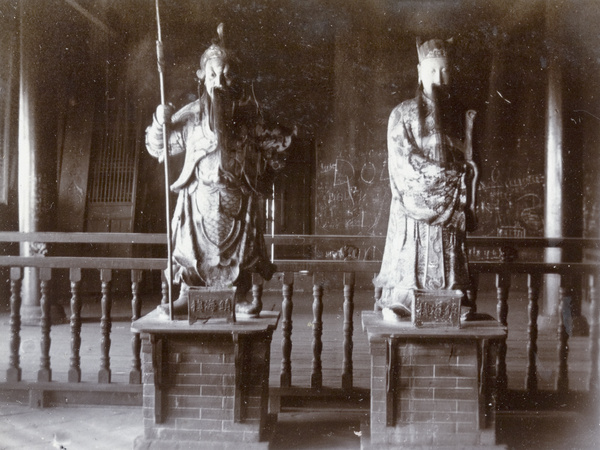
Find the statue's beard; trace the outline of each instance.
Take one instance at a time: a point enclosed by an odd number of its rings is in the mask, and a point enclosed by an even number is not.
[[[432,99],[434,104],[441,105],[449,100],[451,95],[450,88],[445,85],[432,85]]]
[[[451,129],[452,123],[455,119],[454,116],[457,112],[455,110],[455,106],[450,88],[447,86],[434,85],[432,88],[432,93],[431,98],[433,109],[433,114],[435,118],[436,127],[441,131],[448,133]]]
[[[229,91],[218,88],[214,88],[211,96],[209,93],[205,93],[204,98],[205,109],[210,129],[214,132],[218,134],[224,133],[226,125],[228,121],[228,114],[231,110],[231,97]]]
[[[432,86],[432,96],[426,97],[421,86],[419,90],[418,117],[422,129],[425,129],[426,120],[428,115],[433,115],[433,131],[451,136],[457,138],[462,138],[464,132],[462,124],[462,109],[456,101],[457,99],[452,89],[448,86]]]

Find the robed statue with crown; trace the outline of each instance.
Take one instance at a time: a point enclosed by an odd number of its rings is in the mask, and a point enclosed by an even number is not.
[[[421,293],[432,294],[439,298],[450,292],[464,304],[471,287],[465,243],[466,233],[475,227],[475,192],[477,169],[472,160],[471,136],[475,111],[463,111],[450,93],[451,65],[449,61],[450,42],[436,39],[417,43],[419,85],[416,97],[405,101],[394,108],[389,118],[387,135],[388,163],[392,196],[386,243],[380,272],[373,282],[379,294],[376,299],[385,319],[395,321],[415,313],[415,297]]]

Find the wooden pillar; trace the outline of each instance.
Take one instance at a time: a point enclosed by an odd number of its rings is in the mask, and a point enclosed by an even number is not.
[[[562,77],[559,56],[557,52],[556,44],[559,38],[557,29],[559,16],[559,4],[554,0],[547,0],[546,7],[546,31],[548,36],[549,48],[547,90],[546,125],[546,171],[544,233],[546,237],[563,237],[563,226],[564,194],[563,183],[564,179],[563,126]],[[544,287],[544,300],[543,315],[555,317],[557,313],[559,301],[560,281],[560,275],[546,275]],[[560,262],[562,257],[562,250],[556,249],[546,249],[545,262]]]
[[[19,109],[18,168],[19,232],[32,232],[48,230],[47,226],[52,223],[51,219],[56,191],[56,147],[55,134],[51,128],[54,124],[50,98],[53,90],[52,84],[56,75],[55,70],[44,63],[48,56],[50,40],[44,36],[45,30],[49,25],[44,21],[49,17],[45,12],[46,8],[40,3],[23,1],[20,5],[20,64]],[[21,322],[25,325],[38,325],[41,317],[38,271],[27,267],[23,273]],[[47,249],[44,243],[23,242],[19,252],[24,256],[43,255]]]

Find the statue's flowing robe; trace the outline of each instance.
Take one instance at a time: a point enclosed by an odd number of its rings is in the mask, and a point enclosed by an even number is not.
[[[467,289],[469,285],[467,257],[465,249],[466,226],[465,209],[467,197],[464,162],[463,144],[460,139],[441,131],[436,121],[432,102],[423,96],[403,102],[394,109],[390,116],[388,126],[388,163],[392,196],[386,242],[380,272],[374,281],[375,286],[383,289],[379,305],[400,312],[410,312],[415,290]],[[420,116],[420,100],[423,112]]]
[[[168,142],[170,155],[185,152],[185,161],[179,178],[171,186],[171,190],[179,193],[172,221],[173,275],[175,284],[183,281],[187,285],[224,287],[249,282],[249,273],[257,272],[268,281],[276,269],[268,257],[263,237],[265,196],[270,194],[274,172],[283,166],[284,152],[290,144],[292,135],[277,127],[267,128],[255,103],[251,102],[230,104],[231,118],[224,133],[218,133],[205,102],[198,100],[176,112],[170,120]],[[155,118],[146,132],[146,147],[150,154],[162,160],[164,156],[161,126]],[[240,280],[240,274],[245,275],[245,280]]]

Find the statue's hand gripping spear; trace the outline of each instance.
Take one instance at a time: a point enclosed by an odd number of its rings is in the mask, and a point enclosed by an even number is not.
[[[173,278],[172,255],[172,238],[170,214],[170,193],[169,170],[168,128],[167,123],[167,117],[165,117],[162,124],[164,157],[165,191],[166,224],[167,246],[167,274],[166,274],[168,289],[168,293],[169,315],[171,320],[173,320],[173,303],[172,294]],[[166,110],[164,80],[164,55],[162,42],[159,7],[159,0],[156,0],[157,39],[156,43],[157,57],[157,64],[159,76],[161,104]]]

